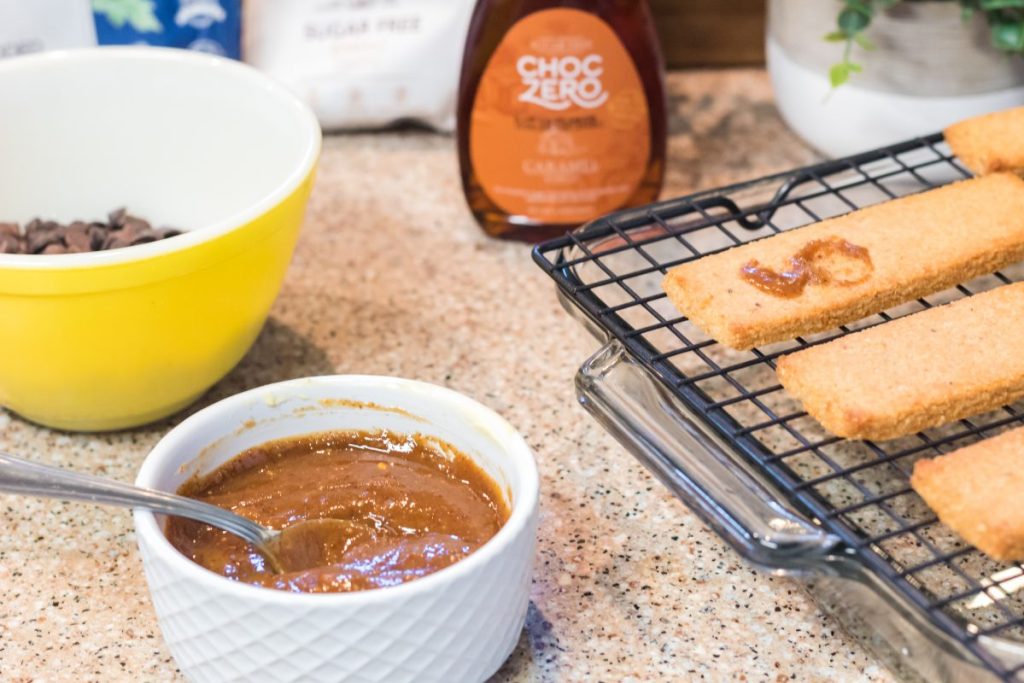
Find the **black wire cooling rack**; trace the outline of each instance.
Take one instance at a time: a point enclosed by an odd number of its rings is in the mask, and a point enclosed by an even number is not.
[[[652,374],[748,463],[781,490],[792,504],[840,539],[875,575],[901,594],[933,624],[958,641],[1004,681],[1024,681],[1024,665],[1008,664],[987,645],[994,638],[1024,643],[1024,566],[996,563],[968,545],[941,524],[908,485],[914,461],[942,453],[1024,423],[1024,406],[1018,405],[897,440],[881,442],[848,442],[828,434],[787,395],[775,378],[775,360],[782,354],[986,289],[1024,279],[1024,270],[1009,268],[829,332],[743,352],[723,348],[677,312],[659,286],[663,275],[673,266],[771,234],[969,176],[937,134],[867,153],[610,216],[534,249],[534,259],[557,283],[563,295]]]

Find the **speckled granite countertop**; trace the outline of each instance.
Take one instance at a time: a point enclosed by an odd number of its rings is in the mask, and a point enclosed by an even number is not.
[[[527,633],[495,681],[799,680],[890,681],[892,677],[815,607],[798,581],[766,577],[748,567],[576,405],[572,380],[578,365],[596,349],[596,342],[560,309],[551,282],[533,265],[527,246],[488,239],[476,227],[462,202],[453,139],[421,132],[327,137],[317,184],[291,270],[265,330],[246,359],[201,402],[201,406],[246,388],[298,376],[337,373],[390,374],[448,385],[493,407],[520,429],[535,450],[542,476],[540,539]],[[179,680],[180,676],[162,641],[146,589],[128,512],[123,510],[7,496],[0,497],[0,681]],[[779,121],[763,71],[731,70],[674,74],[670,78],[672,129],[665,197],[712,187],[811,162],[815,156]],[[180,416],[148,428],[107,435],[70,435],[46,431],[0,411],[0,449],[48,462],[131,481],[146,453]]]

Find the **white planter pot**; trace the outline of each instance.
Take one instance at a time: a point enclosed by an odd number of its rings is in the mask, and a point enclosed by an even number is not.
[[[853,75],[848,83],[832,91],[828,77],[829,67],[841,59],[843,45],[825,42],[822,37],[833,28],[842,3],[837,0],[770,0],[766,54],[777,105],[785,121],[807,142],[829,156],[843,156],[936,131],[964,117],[1024,104],[1024,59],[1001,54],[988,44],[988,28],[983,16],[978,15],[966,26],[961,19],[958,2],[904,3],[875,17],[866,34],[878,48],[870,53],[855,46],[853,60],[863,65],[865,71]]]

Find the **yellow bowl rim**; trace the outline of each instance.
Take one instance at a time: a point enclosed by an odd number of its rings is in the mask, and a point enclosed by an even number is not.
[[[145,60],[157,62],[205,64],[209,68],[218,69],[230,77],[245,80],[282,102],[294,112],[296,121],[306,132],[305,146],[299,163],[276,187],[259,201],[219,221],[194,227],[173,238],[120,249],[71,254],[44,255],[40,254],[0,254],[0,268],[31,271],[104,266],[127,263],[187,249],[214,239],[246,225],[284,201],[309,177],[319,157],[322,143],[321,127],[313,111],[290,91],[251,66],[235,60],[190,50],[144,46],[107,46],[58,50],[0,60],[0,78],[7,72],[40,67],[51,62],[77,61],[114,62],[125,60]]]

